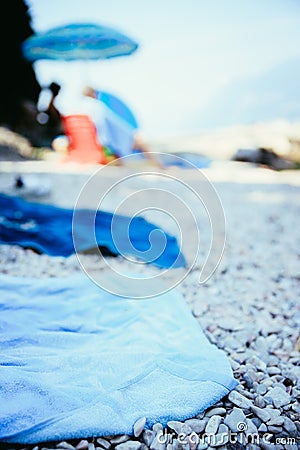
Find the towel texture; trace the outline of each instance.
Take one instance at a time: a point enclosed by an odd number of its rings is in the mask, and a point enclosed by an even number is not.
[[[227,357],[206,339],[180,294],[174,291],[149,299],[133,300],[114,296],[103,291],[83,275],[62,279],[40,280],[0,276],[0,441],[25,443],[100,435],[131,433],[134,422],[142,416],[146,416],[148,426],[159,420],[164,424],[171,419],[183,419],[194,415],[213,404],[226,394],[236,385]]]
[[[175,267],[184,267],[186,262],[178,246],[176,238],[166,233],[162,229],[140,217],[129,217],[118,215],[103,211],[81,210],[76,210],[76,225],[73,229],[77,252],[84,251],[98,246],[107,250],[112,254],[132,255],[146,262],[164,268]],[[26,248],[32,248],[42,253],[46,253],[52,256],[68,256],[75,252],[72,231],[73,210],[60,208],[55,206],[28,202],[20,198],[0,194],[0,243],[19,245]]]

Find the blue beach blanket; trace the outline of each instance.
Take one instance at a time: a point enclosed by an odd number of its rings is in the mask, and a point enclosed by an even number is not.
[[[195,415],[216,402],[238,384],[233,378],[229,363],[224,353],[209,343],[181,296],[174,290],[150,299],[134,300],[114,296],[103,291],[83,275],[68,278],[40,280],[0,276],[0,441],[7,442],[25,443],[127,433],[131,434],[134,422],[141,417],[147,417],[147,427],[158,421],[164,424],[171,419],[184,419]]]
[[[140,217],[128,217],[103,211],[81,210],[76,212],[76,227],[73,231],[76,239],[76,251],[84,251],[98,246],[114,255],[122,254],[135,256],[146,262],[164,268],[174,267],[172,268],[183,267],[187,264],[179,248],[176,238],[166,233],[162,229]],[[55,206],[28,202],[20,198],[0,194],[0,243],[5,244],[17,245],[54,256],[68,256],[75,252],[72,234],[72,226],[73,210],[60,208]],[[91,230],[91,223],[95,224]]]

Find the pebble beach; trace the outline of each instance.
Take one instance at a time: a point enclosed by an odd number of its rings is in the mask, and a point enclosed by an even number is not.
[[[197,450],[214,448],[223,449],[278,449],[295,450],[299,448],[300,424],[300,352],[300,229],[299,224],[300,202],[300,188],[299,171],[274,172],[270,170],[236,163],[214,164],[203,172],[213,184],[221,200],[226,219],[226,243],[224,255],[214,275],[204,285],[199,285],[200,263],[195,265],[189,274],[177,288],[182,293],[193,314],[209,340],[226,353],[239,384],[230,394],[211,408],[182,422],[171,421],[165,429],[158,423],[151,429],[145,429],[146,418],[141,418],[133,427],[132,436],[92,436],[88,439],[64,442],[45,443],[26,447],[30,450],[52,449],[79,450]],[[94,169],[63,168],[51,162],[1,162],[0,188],[2,192],[14,194],[13,181],[18,174],[34,174],[41,182],[46,180],[52,188],[49,196],[37,200],[71,208],[82,186]],[[51,257],[13,246],[0,245],[0,265],[2,274],[43,278],[56,276],[61,277],[80,272],[81,268],[76,255],[66,258]],[[191,183],[197,183],[197,175],[190,172],[170,169],[173,174]],[[126,173],[126,168],[115,168],[109,174],[113,180]],[[86,266],[94,267],[95,256],[87,254],[84,258]],[[124,269],[128,263],[117,257],[114,263]],[[10,449],[23,447],[10,444],[1,444],[0,448]],[[204,242],[209,231],[203,231]],[[149,268],[152,274],[160,269]],[[192,241],[186,245],[194,246]],[[185,221],[182,214],[180,221]]]

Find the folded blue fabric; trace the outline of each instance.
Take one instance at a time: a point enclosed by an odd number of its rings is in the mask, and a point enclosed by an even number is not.
[[[134,300],[118,297],[103,291],[83,275],[68,278],[40,280],[0,276],[0,441],[24,443],[126,433],[131,434],[134,422],[141,417],[147,417],[147,427],[158,421],[164,424],[171,419],[181,420],[194,415],[212,405],[231,390],[237,384],[232,375],[230,365],[224,353],[208,342],[180,294],[174,290],[150,299]]]
[[[115,255],[121,254],[134,256],[162,268],[176,267],[182,267],[186,265],[185,259],[179,248],[176,238],[166,233],[162,229],[140,217],[130,217],[118,215],[103,211],[79,210],[76,214],[76,227],[74,231],[76,239],[76,251],[83,251],[93,248],[97,245]],[[34,249],[42,253],[46,253],[52,256],[68,256],[75,252],[72,234],[72,226],[73,210],[60,208],[55,206],[28,202],[23,199],[0,194],[0,243],[11,244]],[[112,228],[114,233],[112,237]]]

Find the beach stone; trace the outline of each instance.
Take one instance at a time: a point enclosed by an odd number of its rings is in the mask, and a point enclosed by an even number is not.
[[[281,411],[277,409],[271,408],[273,407],[270,407],[266,408],[266,409],[270,416],[270,420],[273,420],[279,417],[281,413]]]
[[[273,355],[269,355],[268,358],[267,366],[277,366],[278,364],[278,359],[277,357]]]
[[[208,411],[207,410],[206,417],[210,418],[214,415],[218,415],[222,416],[226,415],[226,409],[222,407],[216,407],[218,408],[214,408]]]
[[[267,427],[265,423],[262,423],[258,429],[258,430],[260,433],[264,433],[268,431]]]
[[[246,373],[245,375],[244,373],[243,379],[245,382],[245,387],[250,390],[251,389],[253,388],[253,383],[254,383],[251,377]]]
[[[272,405],[273,407],[273,399],[269,396],[266,394],[267,395],[263,396],[264,402],[265,400],[266,405]]]
[[[119,444],[114,448],[117,450],[138,450],[141,448],[142,444],[142,443],[138,441],[129,440],[127,441]]]
[[[268,426],[279,426],[283,425],[284,421],[284,417],[282,416],[276,416],[278,417],[274,417],[270,419],[267,423]]]
[[[197,433],[201,433],[205,428],[207,423],[207,420],[203,419],[189,419],[185,421],[185,425],[186,424],[191,428],[193,432]],[[226,410],[225,411],[226,413]]]
[[[261,395],[259,395],[255,398],[254,402],[255,406],[259,407],[260,408],[264,408],[266,405],[266,403],[264,399]]]
[[[227,317],[225,318],[220,318],[218,322],[218,326],[223,329],[229,331],[236,331],[244,329],[244,325],[241,323],[232,319],[230,319]]]
[[[292,410],[297,413],[300,414],[300,404],[298,403],[296,403],[292,405]]]
[[[88,449],[89,443],[87,440],[82,440],[75,446],[76,450],[83,450]],[[110,443],[109,446],[110,448]]]
[[[159,433],[163,433],[163,427],[161,423],[158,422],[154,424],[152,428],[155,434],[157,435]]]
[[[173,439],[171,446],[172,444],[172,450],[178,450],[179,448],[179,444],[178,439]]]
[[[231,391],[228,397],[229,399],[232,403],[240,408],[244,409],[248,409],[251,407],[252,403],[251,401],[237,391],[233,390],[234,391]]]
[[[209,439],[210,447],[214,448],[217,447],[220,449],[228,443],[229,439],[228,427],[227,429],[227,432],[218,431],[218,433]],[[221,423],[220,427],[222,425]]]
[[[133,428],[135,437],[139,437],[143,431],[146,423],[146,418],[144,417],[136,421]]]
[[[258,417],[255,417],[251,418],[251,421],[253,422],[257,429],[259,428],[262,422]]]
[[[265,372],[267,367],[266,363],[259,358],[255,355],[253,355],[250,359],[249,357],[248,363],[252,365],[254,368],[259,370],[263,372]]]
[[[240,367],[240,364],[236,361],[230,358],[229,360],[233,371],[237,371]]]
[[[248,433],[253,434],[257,434],[258,430],[256,425],[255,424],[252,420],[247,418],[246,421],[247,429],[246,427],[246,431],[247,435]]]
[[[289,403],[290,403],[291,398],[289,394],[279,387],[274,387],[268,391],[267,396],[271,398],[275,407],[278,408],[286,405]]]
[[[179,434],[183,432],[181,431],[184,423],[177,421],[179,420],[170,420],[167,424],[170,429],[175,431],[175,433]],[[192,431],[191,427],[189,427],[191,431],[192,433]],[[188,434],[190,433],[185,433]]]
[[[267,388],[266,385],[262,384],[257,384],[254,388],[257,394],[262,395],[263,395],[267,392]]]
[[[155,437],[155,433],[151,430],[146,429],[143,433],[143,440],[145,444],[146,444],[149,448]]]
[[[56,448],[70,450],[75,450],[75,447],[67,442],[65,441],[63,441],[59,443],[56,446]]]
[[[150,449],[153,450],[165,450],[166,447],[164,443],[159,442],[158,437],[159,436],[155,436],[155,437],[150,446]]]
[[[222,419],[221,416],[217,415],[215,415],[211,417],[207,423],[206,427],[205,428],[205,432],[208,434],[216,434],[217,432]]]
[[[282,427],[278,426],[276,426],[270,425],[272,426],[268,426],[268,430],[271,434],[272,433],[276,434],[282,432]]]
[[[274,366],[270,366],[272,367],[268,367],[267,370],[268,374],[271,376],[276,375],[281,373],[281,371],[278,367]]]
[[[242,409],[234,407],[230,414],[226,416],[223,423],[229,427],[231,431],[236,432],[240,431],[238,427],[238,424],[242,423],[246,423],[246,417]]]
[[[286,443],[285,446],[285,450],[299,450],[299,449],[297,444],[290,444]]]
[[[252,405],[251,410],[258,418],[262,420],[262,422],[266,423],[270,420],[271,416],[270,415],[266,409],[259,408],[255,406],[253,406]]]
[[[88,446],[88,450],[95,450],[95,447],[93,443],[89,443]]]
[[[297,427],[293,421],[289,418],[288,417],[284,417],[284,421],[283,426],[284,428],[290,436],[294,437],[297,436],[297,431],[298,433]]]
[[[129,440],[130,438],[130,436],[126,434],[118,436],[117,436],[110,439],[111,444],[117,445],[125,442]]]
[[[110,442],[107,440],[103,438],[97,438],[97,443],[106,450],[109,450],[111,446]],[[76,448],[77,450],[77,447]]]

